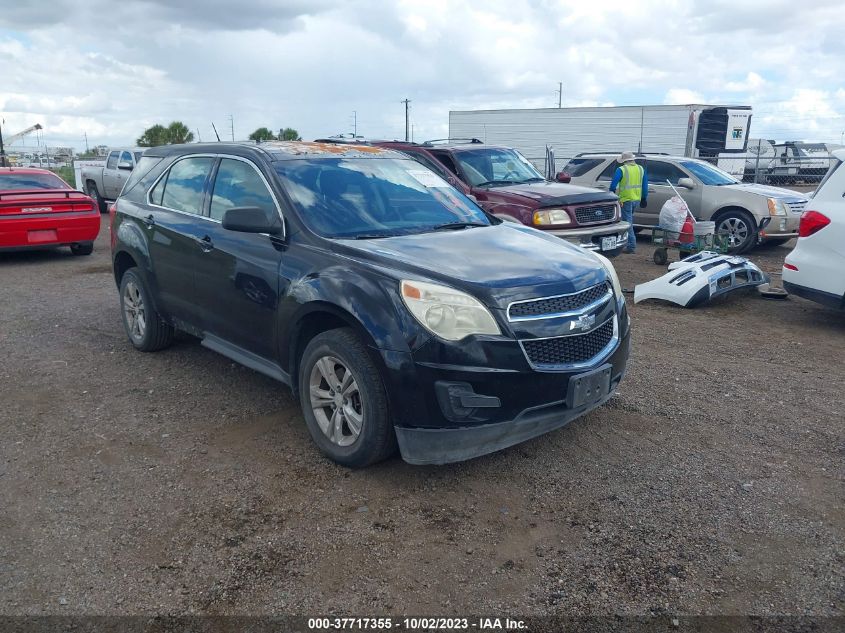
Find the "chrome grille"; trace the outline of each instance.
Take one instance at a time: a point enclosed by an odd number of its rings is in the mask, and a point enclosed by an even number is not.
[[[806,207],[807,201],[796,201],[794,202],[787,202],[786,204],[790,209],[791,212],[795,214],[799,214],[803,212],[805,207]]]
[[[610,289],[606,283],[602,283],[582,291],[576,293],[512,303],[508,311],[508,317],[511,321],[516,320],[549,316],[576,311],[594,303],[610,293]]]
[[[539,368],[559,368],[584,364],[594,359],[604,351],[614,338],[615,328],[615,318],[611,318],[600,326],[585,334],[543,339],[523,340],[521,344],[528,360],[532,366]]]
[[[616,212],[616,205],[612,204],[600,205],[582,207],[575,208],[575,213],[576,219],[579,224],[592,224],[609,221],[614,219]]]

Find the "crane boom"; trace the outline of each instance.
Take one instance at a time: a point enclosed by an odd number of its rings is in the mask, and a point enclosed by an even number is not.
[[[36,124],[20,132],[13,134],[5,139],[5,143],[9,145],[21,139],[30,133],[37,130],[41,130],[42,126],[40,124]]]

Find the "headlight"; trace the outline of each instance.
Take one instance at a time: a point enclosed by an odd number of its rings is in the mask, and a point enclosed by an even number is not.
[[[493,317],[486,307],[473,297],[456,289],[436,284],[414,281],[401,281],[401,295],[405,305],[422,326],[434,334],[447,340],[459,340],[471,334],[482,334],[499,335],[500,330]]]
[[[592,254],[597,257],[606,270],[608,275],[610,278],[617,301],[624,301],[624,295],[622,291],[622,287],[617,274],[613,265],[609,259],[599,253],[593,252]]]
[[[562,226],[572,224],[571,216],[563,209],[546,209],[544,210],[535,211],[533,215],[533,224],[537,226]]]
[[[767,200],[769,212],[771,216],[783,216],[787,215],[786,204],[782,200],[778,200],[773,198],[768,198]]]

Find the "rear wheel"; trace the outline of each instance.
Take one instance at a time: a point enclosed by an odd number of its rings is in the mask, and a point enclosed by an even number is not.
[[[71,254],[79,256],[83,256],[92,254],[93,250],[93,243],[77,243],[70,246]]]
[[[715,221],[717,234],[724,236],[728,242],[728,252],[733,253],[741,253],[745,252],[754,246],[757,240],[757,225],[752,215],[744,210],[737,209],[721,213]]]
[[[336,462],[349,467],[363,467],[385,459],[395,452],[396,440],[388,409],[386,393],[378,369],[361,339],[350,328],[340,328],[319,334],[310,341],[303,354],[299,369],[299,393],[303,412],[309,432],[321,451]]]
[[[131,268],[125,272],[121,280],[120,289],[121,311],[125,330],[132,345],[141,351],[150,352],[159,350],[169,346],[172,342],[174,334],[174,328],[162,319],[153,307],[147,287],[137,268]]]
[[[105,200],[101,197],[98,191],[95,183],[89,181],[86,186],[87,194],[93,199],[96,204],[98,209],[101,214],[106,212],[107,208]]]

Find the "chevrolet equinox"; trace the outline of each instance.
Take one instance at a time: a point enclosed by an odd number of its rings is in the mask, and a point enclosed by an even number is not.
[[[111,247],[123,321],[131,345],[144,352],[169,346],[177,328],[200,338],[204,346],[290,386],[301,407],[308,430],[321,451],[344,466],[361,467],[387,458],[398,448],[404,460],[416,464],[455,462],[496,451],[560,427],[609,400],[624,374],[629,350],[629,320],[618,279],[609,260],[532,228],[494,218],[428,168],[396,151],[376,147],[296,142],[271,142],[258,145],[220,143],[164,146],[145,151],[112,209]]]

